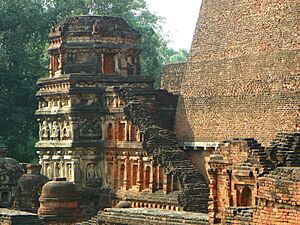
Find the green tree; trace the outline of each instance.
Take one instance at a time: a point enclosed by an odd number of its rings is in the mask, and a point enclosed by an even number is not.
[[[185,62],[187,59],[188,55],[188,51],[185,49],[180,49],[177,51],[171,48],[169,48],[165,50],[164,55],[164,63],[170,63]]]
[[[45,44],[47,40],[48,21],[44,16],[44,10],[43,6],[40,2],[36,1],[1,0],[0,3],[0,101],[0,136],[3,136],[10,150],[10,155],[22,161],[29,161],[34,155],[32,148],[28,148],[29,138],[36,135],[36,122],[34,117],[34,113],[36,106],[35,93],[37,89],[35,83],[39,75],[45,73]]]

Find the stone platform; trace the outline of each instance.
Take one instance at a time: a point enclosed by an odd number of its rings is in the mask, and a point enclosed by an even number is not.
[[[208,224],[208,215],[202,213],[180,212],[173,211],[167,210],[154,209],[142,208],[131,208],[127,209],[113,208],[106,208],[104,211],[100,211],[97,216],[93,218],[89,221],[78,224],[79,225],[100,225],[104,224],[109,225],[116,225],[114,224],[123,225],[138,225],[143,224],[154,225],[180,225],[184,224],[189,225],[204,225]]]
[[[11,210],[4,208],[0,208],[0,224],[3,225],[29,225],[27,224],[36,225],[42,225],[37,215],[37,214],[30,213],[22,211],[12,210]]]

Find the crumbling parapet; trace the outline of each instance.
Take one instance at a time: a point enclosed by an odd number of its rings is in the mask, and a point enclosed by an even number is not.
[[[179,180],[181,188],[181,192],[178,197],[178,201],[181,207],[186,211],[207,212],[208,194],[208,188],[203,175],[194,168],[186,157],[184,152],[177,143],[175,135],[170,130],[164,129],[157,125],[152,117],[149,109],[145,103],[137,98],[131,90],[121,88],[120,95],[127,103],[124,109],[125,115],[133,121],[140,129],[144,134],[144,139],[143,146],[154,159],[157,164],[163,167],[166,172],[167,173],[175,175]]]
[[[299,224],[300,218],[300,174],[300,167],[278,167],[268,175],[258,178],[258,185],[257,206],[253,216],[253,220],[255,225],[265,225],[270,224],[274,225],[289,224]]]
[[[216,151],[210,157],[209,161],[210,187],[209,216],[211,224],[247,224],[251,225],[282,224],[297,224],[300,217],[299,208],[299,179],[300,181],[298,162],[298,156],[300,148],[300,135],[297,133],[279,133],[266,150],[255,140],[250,138],[242,139],[235,139],[224,141]]]

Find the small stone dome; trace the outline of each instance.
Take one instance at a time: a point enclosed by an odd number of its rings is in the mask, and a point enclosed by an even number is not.
[[[45,224],[74,224],[81,219],[81,215],[78,204],[78,200],[79,200],[77,192],[76,186],[71,182],[66,181],[66,178],[55,178],[54,180],[49,182],[44,185],[40,199],[39,198],[40,203],[40,207],[38,211],[38,215]]]
[[[126,201],[120,201],[117,205],[116,207],[119,208],[132,208],[131,203],[132,202]]]
[[[78,199],[77,190],[75,185],[71,182],[66,181],[66,178],[55,178],[54,180],[46,183],[42,189],[41,200],[50,198],[67,199]]]

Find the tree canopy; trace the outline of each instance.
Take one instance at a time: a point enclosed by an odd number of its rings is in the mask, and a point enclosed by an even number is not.
[[[0,14],[1,18],[0,23],[0,136],[3,136],[10,150],[10,155],[21,161],[30,161],[35,157],[33,149],[34,143],[37,136],[37,124],[34,115],[37,105],[35,94],[37,90],[36,82],[39,77],[47,75],[48,67],[48,55],[47,51],[48,41],[48,32],[51,27],[63,19],[75,15],[86,15],[86,14],[119,16],[124,18],[129,24],[140,32],[142,36],[141,45],[143,51],[141,57],[142,74],[153,76],[159,85],[160,74],[160,70],[163,63],[179,61],[184,60],[180,53],[173,50],[168,50],[167,46],[167,42],[161,34],[160,29],[163,19],[149,11],[145,0],[42,0],[28,0],[24,1],[16,0],[0,0]]]

